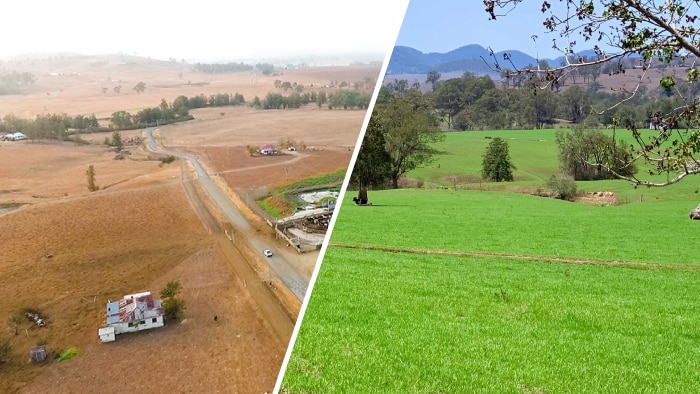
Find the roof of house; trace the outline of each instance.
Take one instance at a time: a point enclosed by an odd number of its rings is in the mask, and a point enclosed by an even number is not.
[[[129,322],[146,318],[163,315],[163,310],[161,300],[154,300],[150,292],[145,292],[125,296],[120,301],[111,302],[107,304],[107,325],[122,322]]]
[[[260,148],[261,152],[263,150],[273,150],[275,149],[273,145],[269,144],[264,144],[266,145],[262,145]]]

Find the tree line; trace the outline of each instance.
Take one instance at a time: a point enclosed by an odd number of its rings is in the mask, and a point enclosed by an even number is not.
[[[562,89],[556,83],[542,89],[537,79],[527,79],[519,83],[499,86],[488,76],[477,76],[468,72],[458,78],[440,80],[440,73],[434,71],[427,74],[426,83],[432,84],[432,91],[425,93],[449,130],[516,129],[526,129],[550,127],[562,120],[574,125],[582,124],[588,127],[609,127],[615,125],[615,119],[622,119],[628,124],[634,124],[638,127],[654,127],[653,120],[656,114],[667,113],[687,102],[700,98],[700,84],[680,80],[675,82],[673,92],[661,87],[650,89],[643,85],[639,86],[635,95],[631,99],[626,91],[601,91],[601,85],[593,80],[585,86],[577,85]],[[401,94],[408,90],[418,90],[420,86],[409,85],[408,80],[395,80],[386,83],[385,87],[395,94]],[[523,77],[524,73],[516,76],[505,76],[505,81]],[[685,127],[681,121],[677,127]]]
[[[11,71],[11,72],[0,73],[0,95],[16,94],[21,92],[22,87],[34,84],[36,77],[32,73],[26,72],[21,72]]]
[[[340,91],[330,94],[323,92],[310,92],[301,94],[294,92],[286,96],[278,93],[269,93],[262,99],[256,96],[249,104],[241,93],[220,93],[206,96],[202,94],[190,97],[183,95],[179,96],[170,104],[163,98],[158,106],[143,109],[135,113],[122,110],[111,113],[108,127],[101,126],[95,115],[78,115],[73,117],[66,114],[41,114],[32,119],[25,119],[9,114],[0,119],[0,134],[23,131],[30,140],[45,139],[68,140],[71,135],[87,132],[133,129],[161,125],[194,119],[188,111],[199,108],[249,105],[254,108],[265,109],[293,109],[315,102],[319,108],[326,106],[330,109],[367,109],[372,98],[369,94],[356,91]]]
[[[24,132],[28,138],[33,140],[40,139],[48,139],[67,140],[72,133],[83,131],[93,131],[100,128],[99,122],[93,113],[87,116],[79,115],[72,117],[65,114],[49,114],[37,115],[35,119],[24,119],[10,114],[3,117],[0,121],[0,134],[10,133],[18,131]]]
[[[262,99],[255,96],[251,103],[251,107],[265,109],[288,109],[299,108],[304,105],[315,103],[321,109],[324,105],[329,109],[343,109],[347,110],[358,109],[368,109],[371,99],[371,94],[357,91],[340,90],[329,94],[325,92],[313,92],[299,93],[295,91],[285,96],[279,93],[269,93]]]

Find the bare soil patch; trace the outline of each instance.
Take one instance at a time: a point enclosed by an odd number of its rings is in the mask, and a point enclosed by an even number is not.
[[[594,205],[614,205],[619,203],[616,194],[614,192],[606,191],[599,192],[587,192],[580,195],[576,197],[575,202],[576,202]]]

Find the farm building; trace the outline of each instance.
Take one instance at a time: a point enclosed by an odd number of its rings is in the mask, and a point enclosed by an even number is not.
[[[30,361],[36,363],[41,362],[45,360],[47,356],[47,354],[45,346],[41,345],[39,346],[35,346],[31,348],[30,353]]]
[[[115,340],[115,335],[127,332],[133,332],[164,326],[164,311],[160,300],[154,300],[150,292],[143,292],[124,296],[121,300],[113,302],[108,302],[106,306],[106,326],[99,329],[99,337],[102,342],[110,342]]]
[[[28,138],[27,137],[24,133],[20,132],[16,132],[14,133],[10,133],[0,136],[0,140],[7,141],[16,141],[25,140]]]
[[[259,147],[259,150],[260,154],[265,155],[274,155],[278,153],[274,146],[270,144],[266,144]]]

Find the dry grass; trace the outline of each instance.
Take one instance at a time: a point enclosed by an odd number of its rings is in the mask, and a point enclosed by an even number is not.
[[[0,392],[113,392],[131,390],[190,392],[271,392],[293,327],[270,290],[262,285],[252,268],[260,257],[245,248],[240,251],[207,230],[207,221],[200,220],[184,188],[180,163],[161,165],[138,147],[130,147],[132,154],[124,160],[114,160],[114,152],[98,145],[111,133],[84,135],[95,145],[81,146],[60,143],[0,142],[0,207],[19,203],[20,209],[0,210],[0,233],[3,238],[0,265],[0,335],[13,341],[13,354],[7,362],[0,365]],[[347,166],[364,116],[364,111],[328,111],[310,107],[294,111],[256,111],[243,107],[195,111],[195,122],[159,128],[157,133],[166,145],[191,151],[202,157],[202,163],[226,181],[232,199],[240,201],[234,193],[254,190]],[[1,113],[30,118],[42,113],[92,114],[103,118],[118,110],[136,111],[182,95],[212,94],[224,92],[263,96],[273,88],[275,79],[322,85],[334,80],[351,82],[369,75],[377,78],[379,67],[334,67],[288,71],[277,77],[259,77],[252,83],[247,73],[212,75],[194,73],[181,64],[129,58],[76,58],[2,64],[7,69],[34,72],[38,77],[35,86],[23,96],[0,96]],[[158,330],[121,336],[112,344],[99,344],[97,329],[104,323],[104,303],[130,293],[149,290],[157,293],[170,280],[180,280],[187,307],[183,321]],[[253,158],[246,155],[245,145],[276,141],[287,137],[320,147],[318,151],[301,151],[297,157]],[[45,342],[51,354],[73,346],[80,351],[76,358],[60,363],[28,364],[29,347]],[[47,327],[37,328],[24,321],[16,337],[7,317],[22,307],[37,309],[47,320]],[[91,194],[87,188],[86,169],[93,164],[100,190]],[[303,267],[309,276],[317,255],[296,256],[293,263]],[[144,94],[136,94],[131,88],[141,79],[148,85]],[[256,225],[255,236],[275,238],[269,230]],[[123,86],[120,94],[111,90],[117,83]],[[123,132],[125,138],[143,131]],[[49,73],[77,74],[50,77]],[[102,85],[110,89],[101,94]]]

